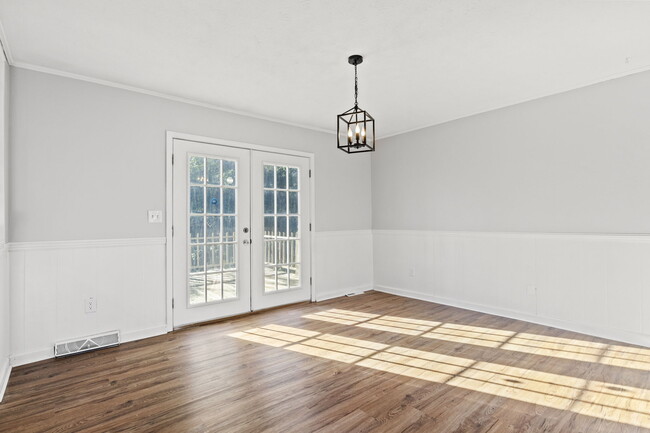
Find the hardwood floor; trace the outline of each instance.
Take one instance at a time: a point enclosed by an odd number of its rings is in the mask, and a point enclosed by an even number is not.
[[[551,432],[584,433],[650,432],[650,349],[642,348],[509,319],[373,292],[364,295],[312,304],[302,304],[187,329],[115,348],[14,368],[0,412],[0,432],[237,432]]]

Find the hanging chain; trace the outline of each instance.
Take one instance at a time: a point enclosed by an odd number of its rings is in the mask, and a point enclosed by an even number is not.
[[[358,81],[357,70],[357,66],[355,63],[354,67],[355,71],[355,107],[359,106],[358,105],[357,101],[358,97]]]

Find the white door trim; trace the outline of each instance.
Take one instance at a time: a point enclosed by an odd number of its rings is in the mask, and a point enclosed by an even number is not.
[[[312,229],[309,234],[310,238],[310,264],[312,280],[310,301],[315,302],[316,277],[314,269],[314,236],[316,229],[315,206],[316,199],[315,192],[315,157],[313,153],[235,141],[170,131],[166,131],[166,209],[165,213],[166,241],[166,327],[168,332],[173,331],[173,244],[172,240],[173,214],[173,143],[175,139],[179,139],[217,145],[282,154],[304,157],[309,159],[309,167],[311,175],[310,184],[310,216]]]

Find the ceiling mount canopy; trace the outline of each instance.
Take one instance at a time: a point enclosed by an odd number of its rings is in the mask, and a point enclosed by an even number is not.
[[[348,63],[354,66],[355,72],[354,101],[354,107],[337,116],[337,147],[342,150],[348,153],[353,153],[370,152],[375,150],[375,123],[374,119],[369,113],[358,106],[358,83],[357,66],[363,62],[363,56],[358,55],[351,55],[348,59]]]

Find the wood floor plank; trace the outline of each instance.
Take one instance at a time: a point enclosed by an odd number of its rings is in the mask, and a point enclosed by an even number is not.
[[[650,349],[615,342],[505,318],[370,291],[364,295],[312,304],[301,304],[194,327],[100,351],[18,367],[13,370],[4,400],[0,405],[0,432],[258,432],[383,432],[457,432],[650,433]]]

